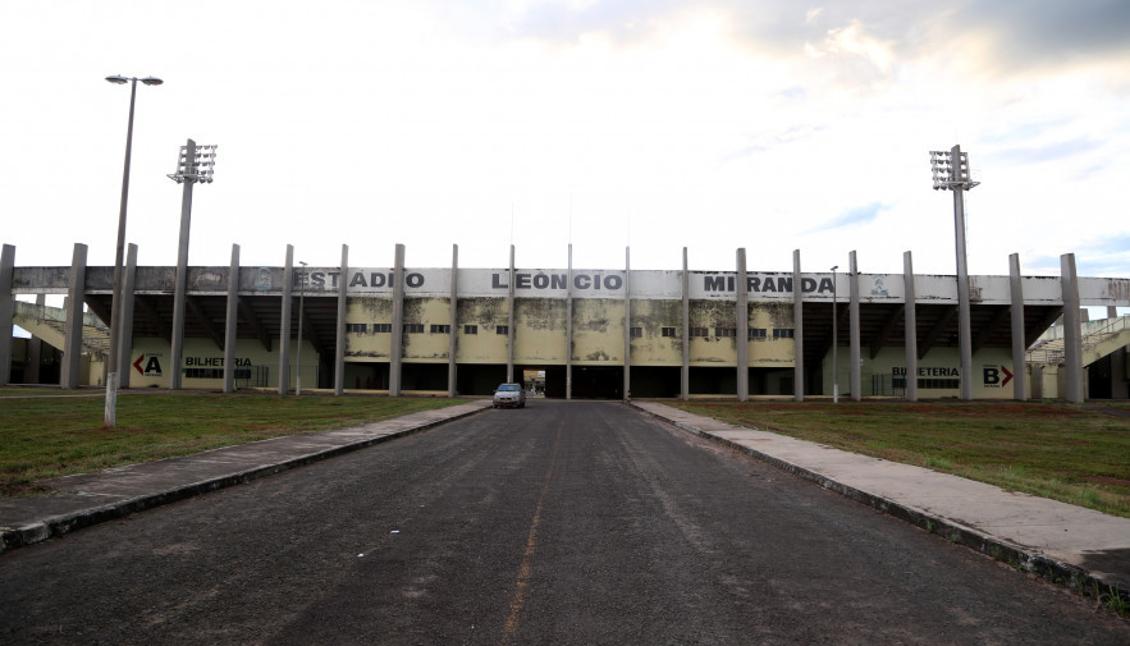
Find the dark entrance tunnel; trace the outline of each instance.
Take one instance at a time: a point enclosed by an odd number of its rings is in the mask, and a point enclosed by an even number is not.
[[[681,366],[633,366],[630,370],[630,395],[634,398],[671,398],[678,397],[680,393]]]
[[[623,399],[623,368],[619,366],[573,366],[572,393],[574,399]]]

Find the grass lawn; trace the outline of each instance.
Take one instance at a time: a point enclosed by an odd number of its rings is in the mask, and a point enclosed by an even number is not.
[[[842,402],[837,405],[828,403],[706,401],[664,402],[689,411],[748,427],[754,427],[863,454],[921,466],[997,485],[1003,488],[1042,496],[1130,518],[1130,403],[1091,403],[1081,406],[1052,403],[979,402]]]
[[[89,472],[109,467],[195,453],[203,450],[284,435],[355,425],[467,401],[442,398],[391,398],[376,396],[304,396],[300,398],[254,393],[227,395],[198,392],[125,394],[118,399],[118,428],[102,429],[103,397],[45,397],[41,394],[62,394],[56,389],[0,389],[0,494],[9,495],[35,491],[35,481],[55,476]],[[24,390],[34,390],[33,396],[14,398]]]

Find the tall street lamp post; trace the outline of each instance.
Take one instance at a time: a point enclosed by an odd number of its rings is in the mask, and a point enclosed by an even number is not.
[[[934,190],[949,190],[953,192],[954,204],[955,247],[958,295],[960,372],[960,395],[962,400],[972,400],[972,356],[969,284],[966,257],[965,224],[963,194],[980,183],[971,180],[968,154],[961,151],[959,145],[954,145],[950,151],[930,151]]]
[[[161,79],[153,77],[138,78],[115,75],[106,77],[107,82],[122,85],[130,82],[131,90],[119,217],[112,289],[110,345],[107,367],[106,394],[104,413],[104,423],[108,428],[116,425],[116,404],[117,386],[119,378],[118,371],[123,340],[119,338],[121,330],[121,315],[122,268],[125,242],[127,210],[136,92],[136,86],[139,79],[144,85],[155,86],[164,83]]]
[[[837,277],[836,273],[838,265],[831,267],[833,288],[832,330],[832,368],[833,390],[833,402],[838,404],[838,308],[837,285]]]

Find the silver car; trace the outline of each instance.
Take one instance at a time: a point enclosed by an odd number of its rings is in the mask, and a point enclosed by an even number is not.
[[[503,383],[498,386],[495,391],[493,397],[493,404],[494,408],[507,407],[525,408],[526,396],[521,384],[513,383]]]

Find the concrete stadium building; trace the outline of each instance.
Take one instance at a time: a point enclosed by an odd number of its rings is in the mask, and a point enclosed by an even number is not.
[[[905,253],[903,274],[858,273],[854,251],[847,271],[835,274],[803,272],[797,251],[792,272],[747,270],[744,249],[737,250],[733,268],[689,272],[685,248],[681,270],[631,270],[627,251],[624,269],[573,269],[557,269],[517,268],[512,247],[508,267],[496,269],[460,268],[455,246],[450,268],[405,267],[405,248],[397,244],[394,267],[351,267],[343,245],[341,267],[294,268],[290,246],[283,266],[240,267],[238,246],[233,246],[231,266],[188,267],[178,308],[176,267],[136,267],[136,246],[130,245],[124,280],[121,364],[123,388],[294,388],[299,380],[307,388],[478,395],[537,371],[544,374],[546,396],[569,398],[779,396],[830,395],[836,382],[843,397],[958,397],[967,378],[972,399],[1127,397],[1130,324],[1114,308],[1130,306],[1130,279],[1076,277],[1074,255],[1062,256],[1062,276],[1021,276],[1017,256],[1011,257],[1011,276],[969,276],[972,374],[961,374],[957,277],[913,274],[910,252]],[[5,244],[0,265],[0,318],[30,330],[33,339],[0,338],[0,383],[57,383],[66,388],[103,383],[112,297],[112,267],[86,267],[86,245],[75,244],[72,266],[16,267],[14,247]],[[1110,316],[1105,321],[1087,321],[1084,306],[1105,306]],[[44,305],[46,294],[66,295],[63,309]],[[39,295],[38,305],[15,299],[19,295]]]

